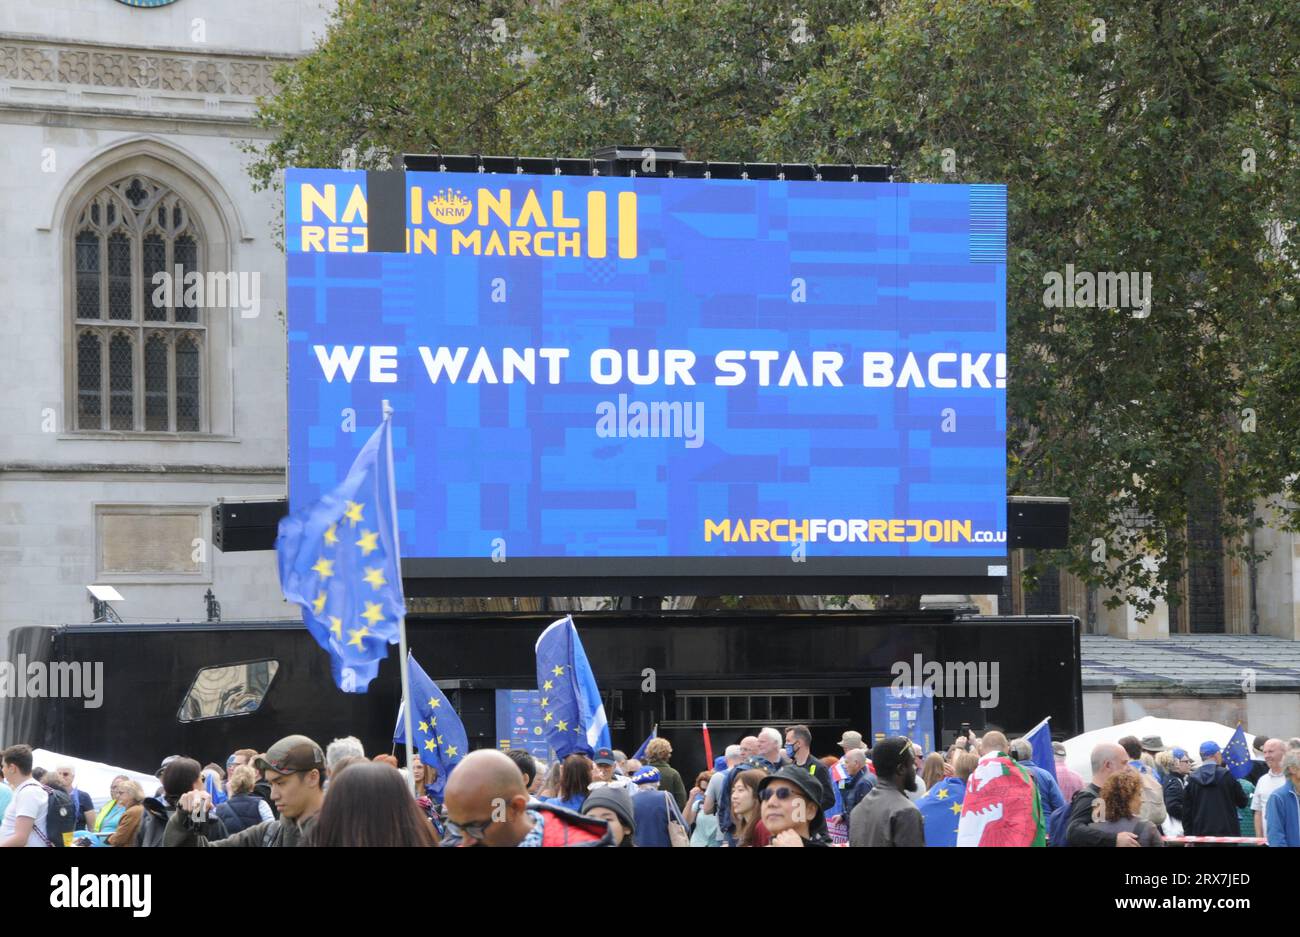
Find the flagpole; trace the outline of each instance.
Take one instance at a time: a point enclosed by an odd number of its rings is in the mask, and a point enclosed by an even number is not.
[[[410,698],[409,653],[404,613],[398,620],[401,689],[404,719],[406,766],[410,774],[413,791],[417,798],[421,794],[414,772],[414,762],[415,756]],[[400,588],[401,582],[400,532],[398,523],[395,483],[393,466],[391,418],[394,410],[385,398],[382,402],[383,420],[389,424],[385,437],[386,447],[386,464],[395,554],[395,562]]]

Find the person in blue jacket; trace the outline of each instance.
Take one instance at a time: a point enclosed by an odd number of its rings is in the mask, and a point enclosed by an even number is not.
[[[1292,749],[1283,757],[1282,768],[1288,782],[1274,792],[1269,799],[1266,812],[1267,820],[1267,842],[1270,847],[1300,847],[1300,750]]]

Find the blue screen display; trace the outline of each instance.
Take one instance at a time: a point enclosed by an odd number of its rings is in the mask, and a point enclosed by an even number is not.
[[[406,253],[367,253],[366,172],[291,169],[286,178],[290,500],[298,510],[338,483],[391,401],[402,556],[445,562],[444,569],[477,575],[601,568],[671,572],[746,570],[766,575],[807,571],[907,574],[916,559],[952,561],[939,567],[985,576],[984,562],[1006,557],[1005,424],[1005,186],[579,177],[408,172]]]

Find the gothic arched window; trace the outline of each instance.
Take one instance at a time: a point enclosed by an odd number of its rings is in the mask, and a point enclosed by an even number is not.
[[[206,331],[201,305],[202,290],[187,289],[186,274],[202,275],[203,237],[196,218],[178,194],[145,176],[134,174],[100,190],[84,203],[73,229],[73,297],[76,407],[76,429],[179,433],[206,432],[203,366]]]

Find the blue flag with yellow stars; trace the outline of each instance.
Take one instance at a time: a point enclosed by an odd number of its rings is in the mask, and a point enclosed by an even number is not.
[[[1239,722],[1235,732],[1223,750],[1223,763],[1235,778],[1240,779],[1248,775],[1252,766],[1249,748],[1242,725]]]
[[[611,747],[609,729],[597,684],[571,617],[567,616],[545,629],[536,643],[537,680],[548,743],[560,760],[578,751],[592,752],[603,747]]]
[[[937,783],[915,803],[921,812],[924,826],[924,839],[926,847],[955,847],[959,822],[965,794],[965,783],[956,777],[945,777]]]
[[[433,784],[427,785],[435,802],[441,803],[449,774],[464,756],[468,748],[467,734],[457,713],[440,689],[408,652],[414,747],[418,752],[421,762],[437,772]],[[406,742],[404,708],[400,706],[393,741],[404,746]]]
[[[344,481],[313,504],[280,520],[276,545],[282,590],[286,599],[302,606],[304,622],[318,644],[330,654],[335,684],[345,692],[365,693],[390,645],[399,641],[399,623],[405,613],[402,589],[391,449],[391,417],[387,415],[357,456]]]

